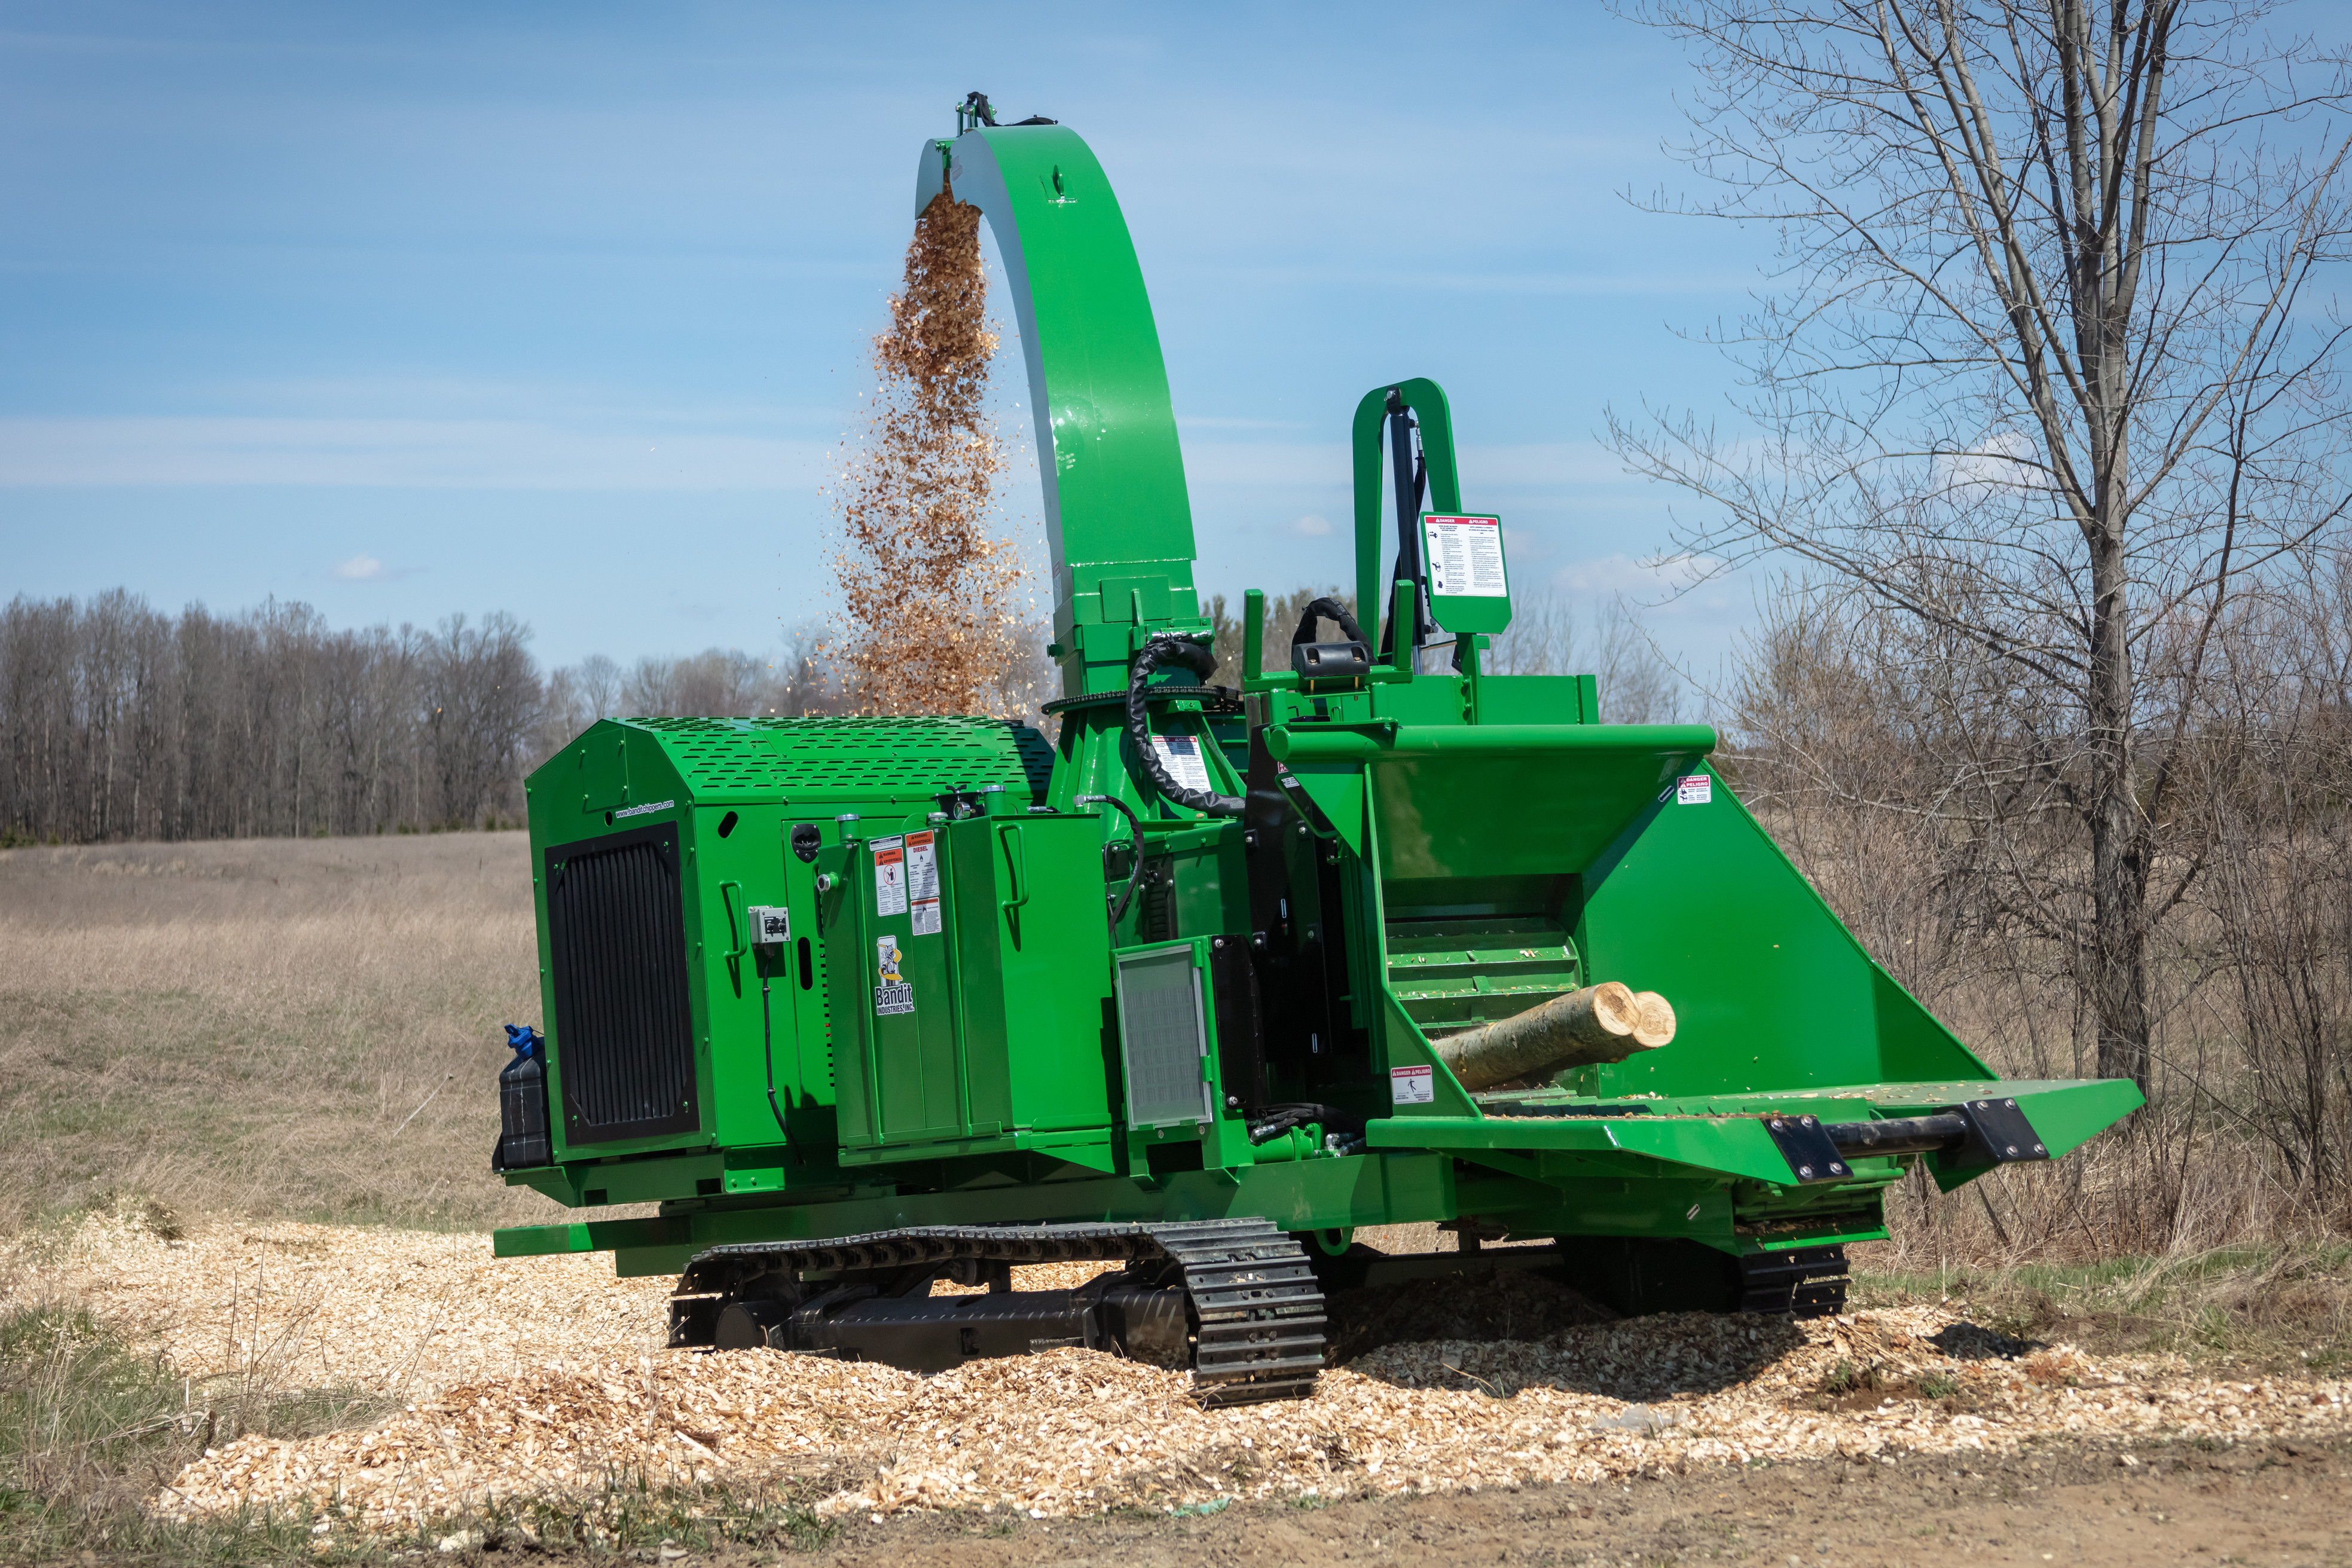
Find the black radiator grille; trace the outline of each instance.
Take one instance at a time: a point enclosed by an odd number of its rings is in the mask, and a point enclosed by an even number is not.
[[[546,879],[555,1026],[552,1059],[561,1082],[566,1141],[577,1145],[697,1131],[699,1127],[677,827],[668,822],[547,851]]]

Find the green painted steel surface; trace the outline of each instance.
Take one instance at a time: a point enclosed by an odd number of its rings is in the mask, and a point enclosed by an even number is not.
[[[927,143],[919,158],[915,205],[918,215],[944,190],[981,208],[997,241],[1026,364],[1055,588],[1055,630],[1066,695],[1122,689],[1138,628],[1199,620],[1192,572],[1195,547],[1179,440],[1160,346],[1138,258],[1118,202],[1094,153],[1077,135],[1060,125],[974,129],[945,144]]]
[[[1382,484],[1388,463],[1381,444],[1390,386],[1373,388],[1360,401],[1351,423],[1357,595],[1359,606],[1386,605],[1388,598],[1388,566],[1396,549],[1391,521],[1382,506]],[[1430,508],[1443,512],[1456,512],[1464,508],[1448,399],[1437,383],[1425,378],[1411,378],[1391,384],[1402,403],[1417,419],[1427,460]]]
[[[600,722],[532,775],[529,787],[556,1161],[508,1176],[583,1209],[654,1201],[659,1216],[502,1230],[499,1255],[613,1249],[625,1273],[667,1271],[717,1243],[805,1239],[903,1225],[1261,1216],[1297,1231],[1472,1216],[1518,1235],[1688,1239],[1735,1255],[1880,1236],[1883,1191],[1915,1164],[1948,1186],[1974,1176],[1952,1153],[1856,1159],[1838,1180],[1798,1181],[1763,1118],[1808,1112],[1832,1122],[1930,1113],[1989,1093],[2016,1099],[2053,1155],[2074,1149],[2138,1105],[2126,1082],[2003,1082],[1869,956],[1711,768],[1708,727],[1605,725],[1594,678],[1486,675],[1470,638],[1456,670],[1426,671],[1399,653],[1357,681],[1248,675],[1248,717],[1194,695],[1150,701],[1149,735],[1196,747],[1212,792],[1253,798],[1246,821],[1176,806],[1149,783],[1116,699],[1066,709],[1054,738],[975,718],[639,719]],[[1039,126],[982,129],[924,150],[917,210],[944,188],[981,205],[1004,253],[1039,424],[1056,588],[1055,651],[1072,697],[1119,691],[1146,635],[1205,632],[1192,580],[1192,533],[1161,353],[1125,222],[1098,165],[1074,132]],[[1443,1065],[1434,1039],[1605,978],[1666,994],[1681,1020],[1671,1046],[1537,1086],[1471,1095]],[[1391,385],[1420,423],[1435,511],[1464,510],[1450,413],[1434,382],[1408,379],[1368,392],[1355,416],[1358,602],[1412,610],[1412,586],[1387,582],[1381,425]],[[1164,967],[1150,1029],[1122,1028],[1119,963]],[[1258,1107],[1311,1102],[1314,1120],[1252,1143]],[[784,910],[789,938],[754,945],[751,909]]]

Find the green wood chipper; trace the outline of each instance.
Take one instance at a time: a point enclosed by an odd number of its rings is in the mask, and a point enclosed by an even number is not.
[[[1353,415],[1357,607],[1321,600],[1301,619],[1284,672],[1261,675],[1262,595],[1247,595],[1243,672],[1217,685],[1163,357],[1127,225],[1101,166],[1077,134],[1047,120],[998,128],[976,98],[967,130],[920,150],[916,213],[943,193],[980,207],[999,245],[1026,362],[1054,580],[1058,737],[986,717],[645,718],[598,722],[528,780],[545,1034],[516,1029],[496,1168],[591,1217],[498,1233],[501,1257],[611,1250],[623,1275],[675,1274],[673,1343],[793,1349],[928,1369],[1074,1343],[1189,1372],[1213,1403],[1305,1394],[1323,1363],[1326,1291],[1505,1266],[1543,1269],[1617,1309],[1830,1312],[1844,1300],[1846,1243],[1884,1237],[1883,1195],[1916,1165],[1947,1189],[2006,1163],[2058,1158],[2141,1103],[2128,1082],[2003,1082],[1869,956],[1715,772],[1706,726],[1602,724],[1593,677],[1490,674],[1480,656],[1512,612],[1498,519],[1466,509],[1444,393],[1420,378],[1372,388]],[[1463,1251],[1386,1256],[1352,1239],[1358,1228],[1433,1220]],[[1015,1265],[1095,1260],[1103,1267],[1079,1289],[1013,1291]],[[593,1218],[600,1207],[648,1204],[654,1216]]]

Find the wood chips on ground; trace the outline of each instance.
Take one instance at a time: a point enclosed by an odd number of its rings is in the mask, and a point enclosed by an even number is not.
[[[2340,1434],[2352,1425],[2352,1385],[2330,1379],[2221,1380],[2171,1356],[2093,1358],[2067,1345],[2022,1348],[1939,1308],[1914,1306],[1808,1322],[1685,1313],[1560,1329],[1539,1340],[1388,1344],[1324,1375],[1314,1398],[1211,1412],[1192,1403],[1185,1377],[1078,1349],[972,1364],[934,1376],[773,1352],[701,1354],[657,1349],[667,1281],[614,1281],[604,1259],[490,1260],[488,1239],[294,1225],[212,1225],[169,1243],[115,1221],[95,1221],[21,1276],[150,1328],[194,1375],[259,1347],[319,1380],[406,1396],[404,1409],[367,1427],[297,1441],[240,1438],[193,1462],[156,1500],[159,1512],[182,1517],[249,1504],[314,1511],[352,1532],[398,1531],[471,1506],[540,1494],[593,1495],[616,1479],[752,1485],[787,1478],[832,1477],[820,1513],[963,1507],[1045,1516],[1129,1507],[1171,1511],[1226,1499],[1458,1489],[1612,1478],[1759,1460],[2004,1451],[2049,1437],[2147,1441]],[[1096,1265],[1023,1271],[1026,1289],[1076,1282]]]

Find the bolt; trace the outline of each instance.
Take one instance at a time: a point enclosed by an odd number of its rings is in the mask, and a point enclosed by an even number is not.
[[[1801,1178],[1811,1179],[1814,1174],[1813,1167],[1809,1165],[1799,1166],[1798,1173]]]

